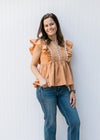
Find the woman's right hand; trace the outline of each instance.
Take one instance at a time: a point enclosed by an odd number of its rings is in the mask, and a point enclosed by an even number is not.
[[[40,86],[45,87],[43,88],[48,87],[50,86],[49,82],[48,82],[43,78],[42,78],[38,81],[40,81]]]

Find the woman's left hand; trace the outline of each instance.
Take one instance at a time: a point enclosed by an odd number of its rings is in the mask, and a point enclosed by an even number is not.
[[[76,100],[75,93],[72,91],[71,90],[70,97],[70,103],[73,103],[71,105],[74,109],[76,106]]]

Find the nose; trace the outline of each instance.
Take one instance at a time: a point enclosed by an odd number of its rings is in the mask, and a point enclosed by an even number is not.
[[[51,29],[53,27],[49,26],[48,25],[48,29]]]

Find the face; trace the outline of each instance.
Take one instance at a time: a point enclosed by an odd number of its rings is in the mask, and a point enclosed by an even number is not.
[[[44,29],[48,36],[52,36],[56,35],[57,28],[56,24],[52,18],[48,18],[43,21],[44,27]]]

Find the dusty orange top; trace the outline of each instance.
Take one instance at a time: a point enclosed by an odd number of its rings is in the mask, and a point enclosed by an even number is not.
[[[34,48],[36,47],[40,47],[41,49],[41,53],[40,58],[38,63],[40,64],[39,69],[38,69],[40,74],[41,74],[43,78],[47,80],[50,84],[52,86],[57,86],[64,85],[68,86],[73,84],[73,80],[70,69],[68,63],[69,62],[72,55],[72,49],[73,43],[71,41],[67,40],[65,42],[65,46],[63,47],[59,47],[59,49],[58,49],[53,45],[50,43],[50,45],[48,46],[45,44],[43,40],[39,39],[31,39],[30,42],[33,46],[29,48],[31,55],[33,55]],[[33,83],[34,87],[37,87],[37,85],[40,85],[38,79],[35,79],[37,80]]]

